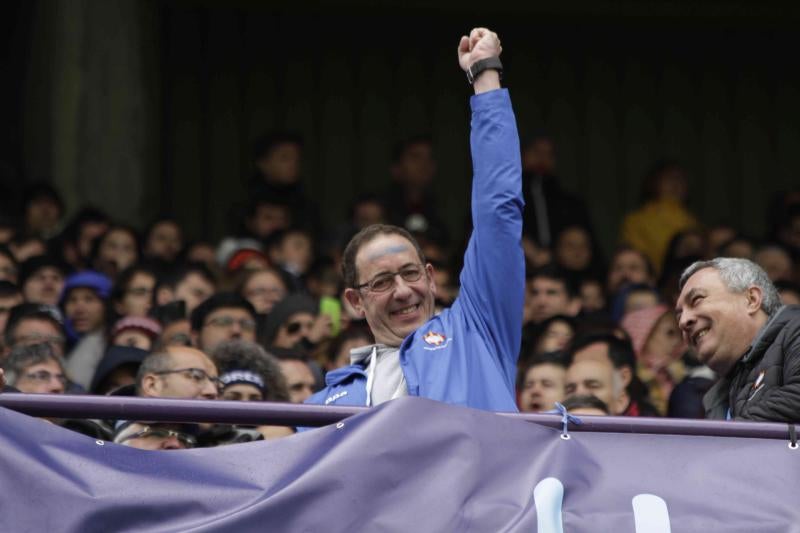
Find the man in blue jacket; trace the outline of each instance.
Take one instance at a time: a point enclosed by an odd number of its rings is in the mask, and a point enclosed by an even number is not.
[[[418,243],[402,228],[378,224],[364,229],[351,240],[344,253],[343,266],[347,300],[367,321],[378,344],[355,350],[351,355],[352,365],[327,374],[326,388],[310,398],[308,403],[346,405],[375,405],[404,395],[418,396],[486,410],[516,411],[514,388],[517,357],[520,345],[524,289],[524,260],[520,244],[523,208],[519,140],[508,92],[500,87],[500,42],[496,34],[482,27],[461,38],[458,49],[459,63],[473,85],[471,145],[474,171],[471,204],[474,230],[469,242],[460,279],[461,291],[452,306],[434,317],[435,285],[432,266],[426,262]]]

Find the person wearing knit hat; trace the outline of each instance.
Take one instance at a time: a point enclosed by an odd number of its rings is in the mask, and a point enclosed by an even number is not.
[[[686,345],[683,340],[673,311],[663,304],[660,304],[628,313],[623,317],[621,325],[630,336],[637,359],[637,374],[648,386],[652,403],[662,415],[666,414],[670,394],[675,385],[681,381],[687,372],[681,357],[686,350]]]
[[[289,397],[285,380],[277,360],[256,343],[237,340],[230,340],[219,343],[210,354],[219,371],[219,379],[222,385],[221,398],[228,400],[251,401],[288,401]]]
[[[108,347],[98,365],[89,389],[92,394],[107,394],[122,387],[135,384],[137,371],[143,360],[150,354],[146,351],[135,347],[113,345]]]
[[[135,347],[147,351],[151,351],[162,330],[160,324],[156,321],[150,318],[144,317],[128,316],[117,321],[111,329],[109,337],[111,346],[120,346]]]
[[[307,350],[331,336],[331,320],[329,315],[319,313],[319,305],[311,297],[301,294],[291,294],[275,305],[267,317],[261,340],[261,344],[268,347],[287,348],[292,348],[298,345]]]
[[[66,279],[60,300],[60,304],[65,313],[67,336],[74,346],[67,358],[67,370],[74,381],[85,388],[89,387],[97,365],[102,357],[106,344],[104,334],[106,315],[106,302],[110,294],[112,284],[110,279],[104,275],[94,271],[86,270],[71,275]]]

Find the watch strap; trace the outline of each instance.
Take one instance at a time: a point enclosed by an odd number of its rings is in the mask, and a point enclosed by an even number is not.
[[[472,64],[466,72],[467,78],[470,84],[474,84],[475,79],[483,72],[486,70],[497,70],[502,80],[503,67],[499,57],[495,56],[483,59],[482,59]]]

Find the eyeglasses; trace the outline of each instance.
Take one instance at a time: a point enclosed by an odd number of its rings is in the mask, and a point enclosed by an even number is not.
[[[44,335],[36,333],[30,333],[32,334],[16,337],[14,340],[14,345],[29,346],[35,344],[47,344],[59,346],[63,346],[65,343],[65,338],[61,336]]]
[[[127,294],[140,297],[152,294],[152,289],[145,287],[134,287],[127,290]]]
[[[300,322],[294,322],[287,324],[286,329],[287,333],[293,335],[299,332],[303,327],[310,329],[313,325]]]
[[[229,328],[235,324],[238,324],[241,329],[245,331],[254,331],[256,328],[256,323],[253,319],[243,318],[237,320],[230,316],[220,316],[211,319],[205,324],[221,328]]]
[[[219,378],[211,376],[204,370],[199,368],[184,368],[182,369],[169,370],[154,372],[152,373],[158,375],[177,374],[175,373],[182,374],[194,382],[199,386],[202,386],[207,381],[211,382],[218,390],[221,390],[224,385]]]
[[[119,445],[129,440],[140,438],[155,438],[166,439],[174,437],[186,447],[191,448],[195,447],[197,442],[195,437],[182,432],[177,431],[165,428],[146,426],[141,430],[126,436],[116,441]]]
[[[38,371],[24,374],[24,378],[34,381],[45,383],[49,383],[52,379],[56,379],[58,381],[65,387],[68,381],[64,374],[55,374],[50,372],[46,370],[40,370]]]
[[[394,272],[389,272],[377,275],[371,280],[355,287],[359,290],[366,288],[371,292],[379,293],[388,291],[396,285],[396,276],[398,275],[406,282],[411,283],[420,280],[425,270],[423,265],[419,264],[406,265],[398,271]]]

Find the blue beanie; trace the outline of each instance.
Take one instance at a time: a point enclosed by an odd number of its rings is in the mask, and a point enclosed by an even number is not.
[[[91,270],[85,270],[73,274],[67,277],[58,303],[63,307],[64,302],[72,289],[79,288],[89,288],[94,290],[100,298],[104,301],[108,299],[111,291],[112,283],[108,277],[98,272]]]

